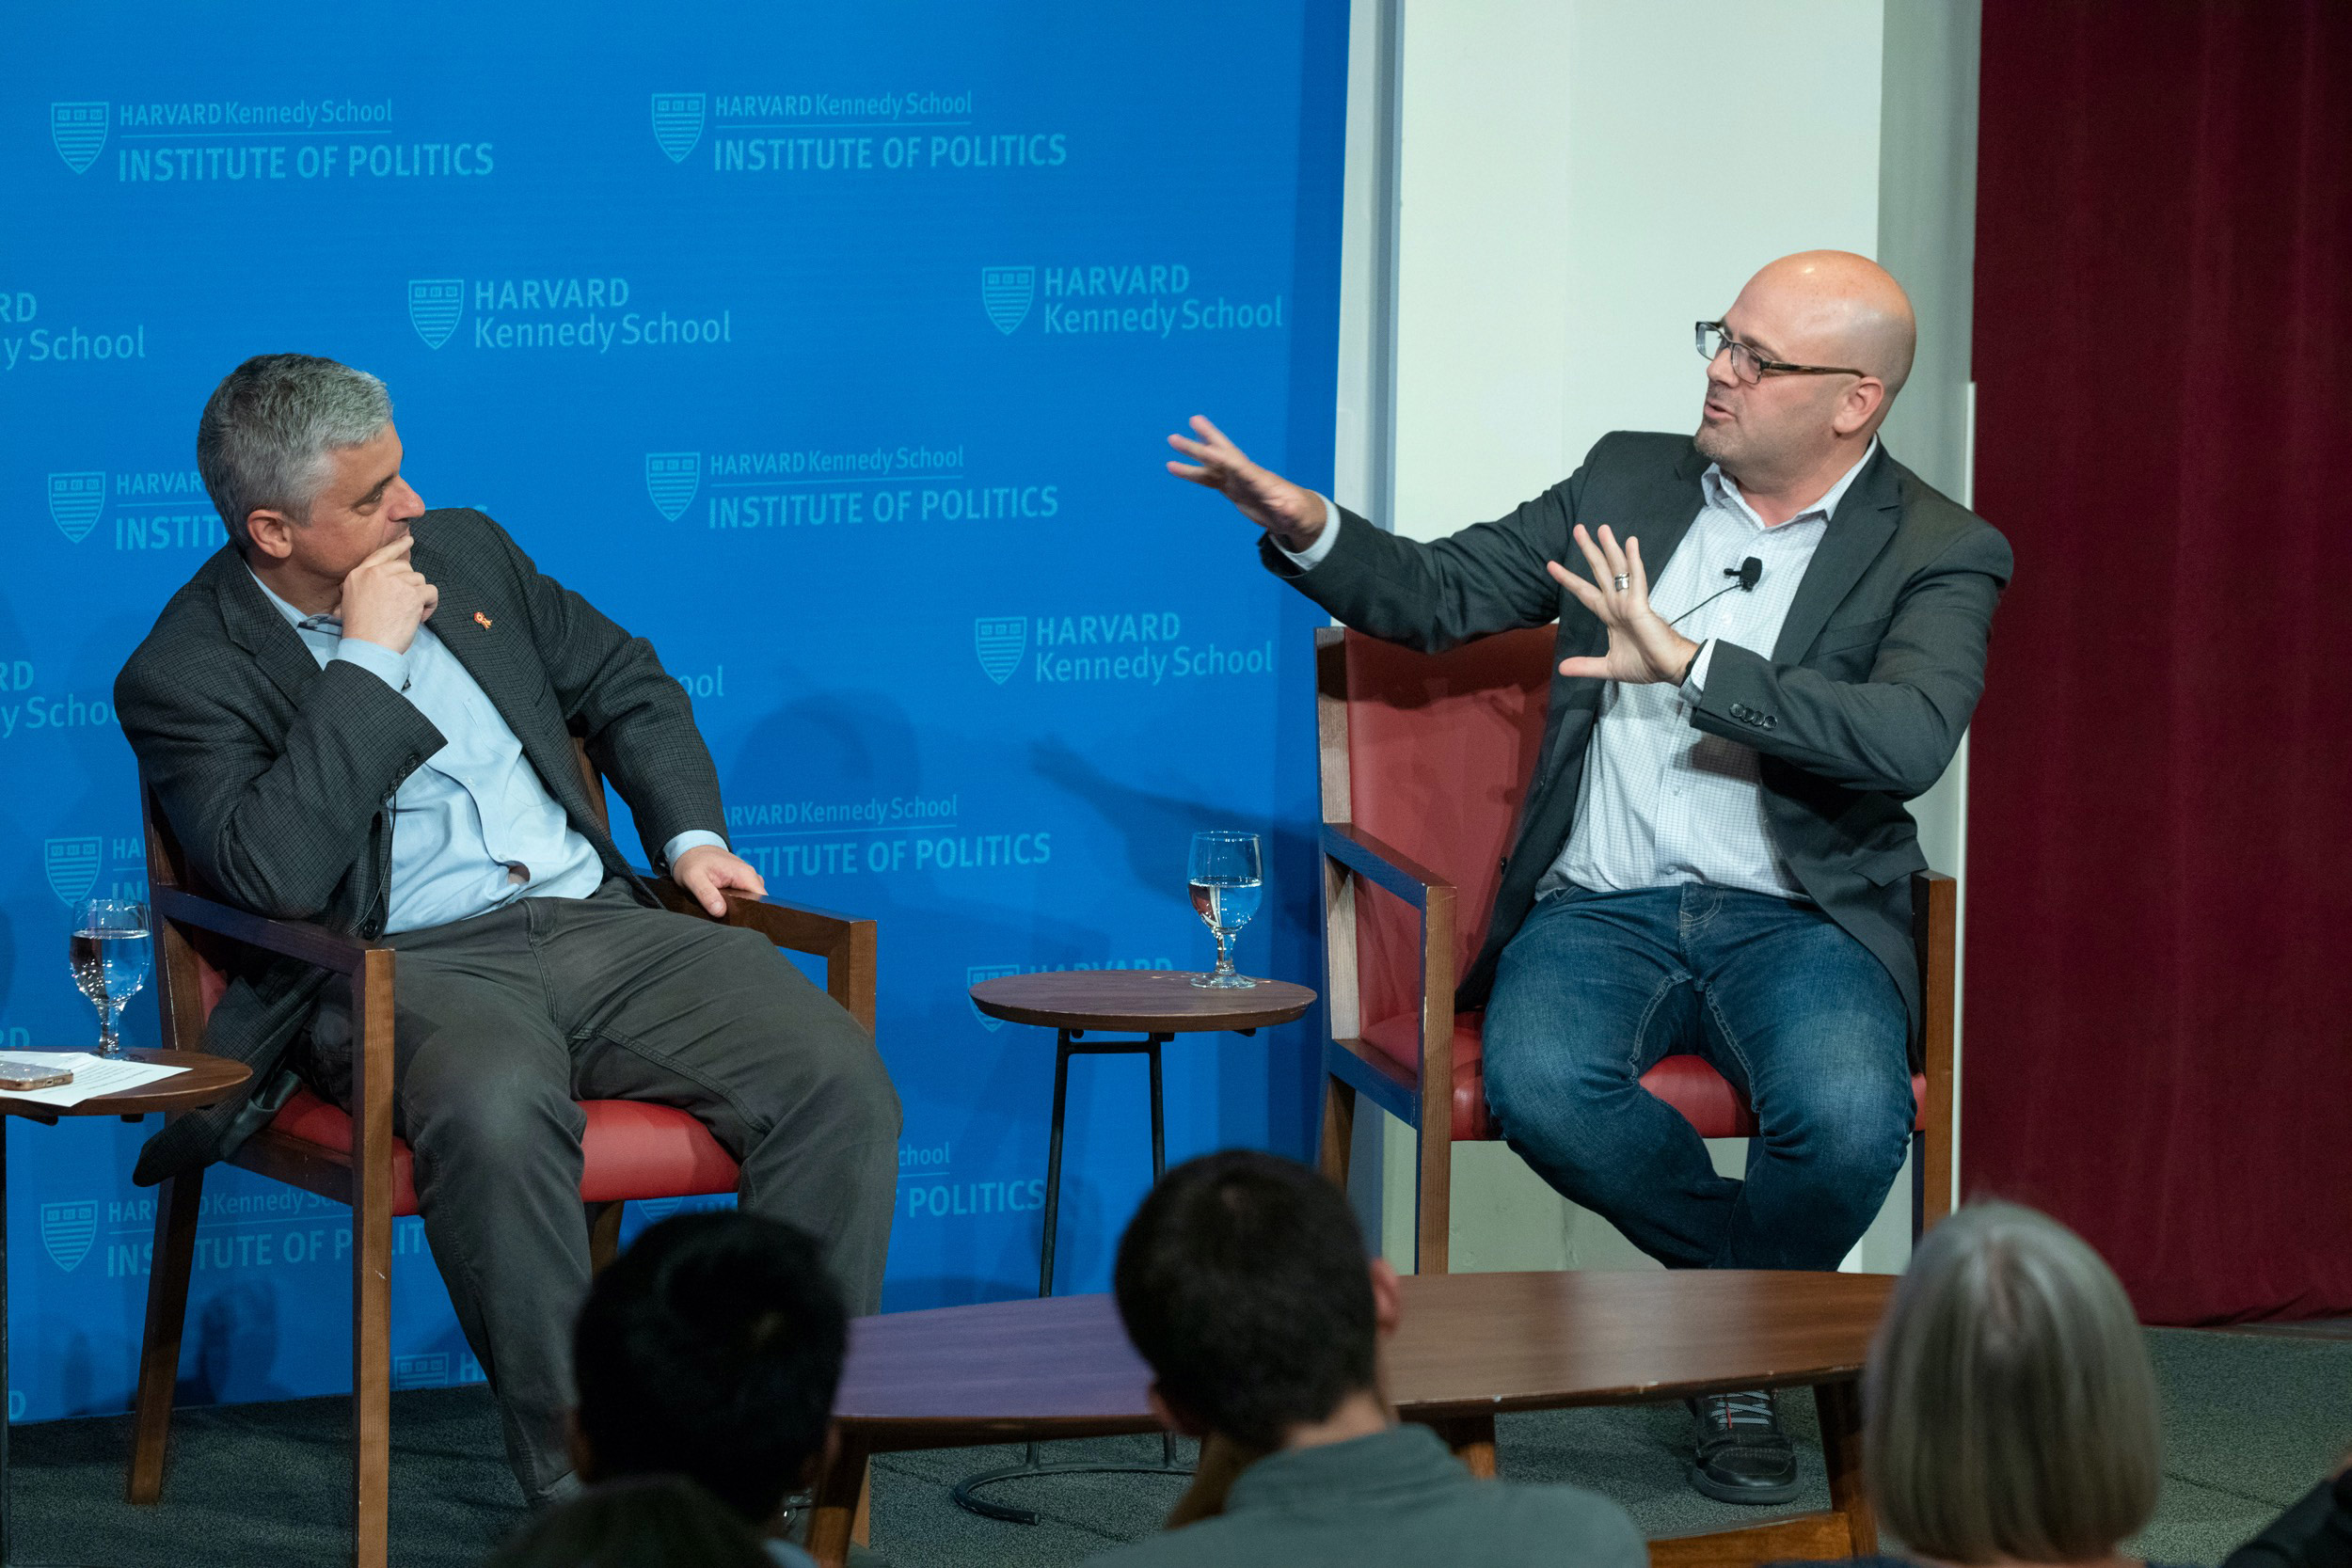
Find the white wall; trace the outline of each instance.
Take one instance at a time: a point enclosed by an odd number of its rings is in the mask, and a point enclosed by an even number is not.
[[[1705,379],[1690,324],[1721,314],[1757,266],[1788,251],[1829,246],[1881,256],[1915,292],[1928,350],[1886,432],[1889,448],[1941,487],[1964,495],[1968,239],[1973,227],[1975,0],[1359,0],[1353,50],[1339,499],[1359,510],[1392,493],[1388,527],[1424,539],[1502,513],[1569,473],[1595,440],[1612,429],[1694,429]],[[1499,1144],[1457,1149],[1455,1268],[1641,1262],[1606,1226],[1557,1200]],[[1377,1207],[1391,1257],[1409,1259],[1410,1138],[1399,1125],[1359,1117],[1359,1203]],[[1964,849],[1960,788],[1947,783],[1915,808],[1931,861],[1956,871]],[[1908,1175],[1860,1253],[1869,1267],[1899,1267],[1907,1251]],[[1384,405],[1379,346],[1393,336],[1393,407]],[[1393,276],[1377,242],[1393,218]],[[1393,127],[1383,121],[1383,77],[1393,84]]]

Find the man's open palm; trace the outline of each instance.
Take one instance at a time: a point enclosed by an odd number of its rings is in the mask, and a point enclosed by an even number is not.
[[[1321,498],[1254,463],[1207,418],[1196,415],[1189,422],[1199,439],[1172,434],[1167,438],[1170,447],[1195,460],[1191,464],[1169,459],[1166,467],[1171,474],[1222,493],[1246,516],[1276,536],[1279,543],[1295,552],[1305,550],[1322,531],[1325,517]]]
[[[1606,523],[1600,527],[1597,539],[1580,523],[1573,535],[1593,575],[1590,581],[1555,562],[1547,562],[1547,571],[1607,627],[1608,646],[1605,656],[1571,657],[1559,664],[1560,674],[1640,684],[1677,681],[1698,645],[1676,632],[1648,604],[1647,580],[1637,540],[1629,536],[1621,549]]]

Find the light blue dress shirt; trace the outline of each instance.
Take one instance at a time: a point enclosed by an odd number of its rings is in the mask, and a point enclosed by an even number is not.
[[[446,744],[401,783],[395,797],[388,934],[443,925],[488,911],[522,897],[585,897],[601,886],[606,873],[595,847],[575,831],[523,753],[520,741],[479,685],[427,625],[420,626],[406,654],[342,635],[341,621],[333,615],[306,616],[255,576],[255,580],[296,632],[322,669],[338,658],[360,666],[404,695],[445,737]],[[697,844],[724,845],[717,832],[695,830],[677,834],[663,848],[665,867]]]

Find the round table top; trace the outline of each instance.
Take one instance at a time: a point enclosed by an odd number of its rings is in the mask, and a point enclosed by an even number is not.
[[[1284,981],[1263,979],[1249,989],[1208,989],[1193,986],[1194,972],[1127,970],[1084,970],[999,976],[970,987],[971,1002],[983,1013],[1010,1022],[1075,1030],[1109,1030],[1164,1034],[1249,1029],[1292,1022],[1301,1016],[1317,999],[1312,990]]]
[[[1427,1275],[1404,1278],[1401,1326],[1384,1352],[1389,1393],[1405,1418],[1424,1420],[1583,1405],[1658,1402],[1709,1392],[1846,1381],[1858,1375],[1896,1277],[1826,1273],[1644,1270]],[[1086,1295],[984,1304],[857,1319],[835,1406],[836,1419],[864,1431],[876,1447],[928,1447],[975,1433],[1090,1434],[1156,1429],[1146,1399],[1152,1374],[1128,1343],[1110,1296]]]
[[[186,1069],[172,1076],[65,1107],[23,1100],[0,1091],[0,1115],[18,1115],[47,1120],[61,1117],[117,1115],[127,1117],[199,1108],[218,1101],[250,1082],[251,1068],[232,1059],[194,1051],[123,1050],[119,1056],[124,1060],[176,1067]],[[13,1051],[8,1054],[39,1056],[43,1050]]]

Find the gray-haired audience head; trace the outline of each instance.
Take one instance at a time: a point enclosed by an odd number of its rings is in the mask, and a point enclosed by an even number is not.
[[[2160,1476],[2159,1416],[2153,1374],[2141,1329],[2118,1278],[2086,1243],[2051,1218],[2016,1205],[1973,1203],[1938,1225],[1915,1251],[1874,1344],[1865,1376],[1867,1478],[1883,1525],[1915,1555],[1966,1566],[2004,1560],[2069,1564],[2105,1559],[2146,1526],[2155,1508]]]
[[[391,427],[392,404],[383,381],[326,357],[279,353],[250,357],[219,382],[200,416],[197,445],[198,470],[231,540],[242,553],[251,553],[246,523],[253,511],[277,511],[296,521],[307,521],[311,504],[328,477],[333,451],[367,444]]]

